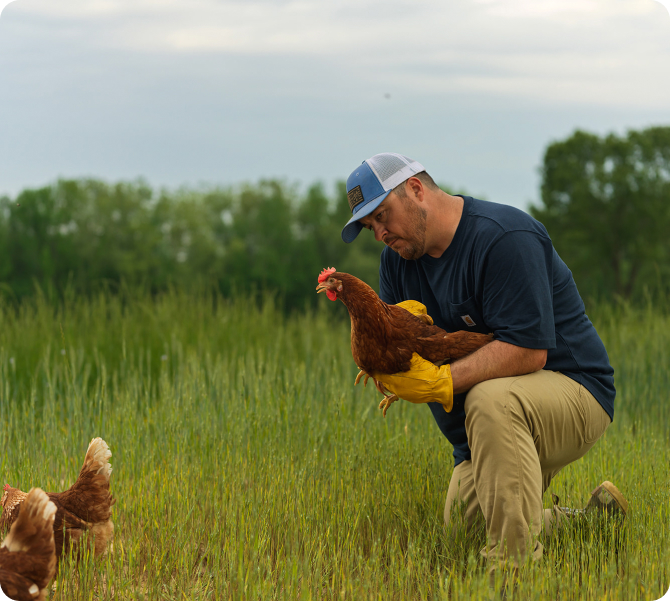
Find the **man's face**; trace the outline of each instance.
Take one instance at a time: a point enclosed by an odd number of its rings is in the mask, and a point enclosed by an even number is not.
[[[402,257],[407,260],[416,260],[425,254],[426,228],[426,211],[407,197],[400,196],[392,192],[371,214],[360,220],[364,227],[374,232],[376,240],[383,242]]]

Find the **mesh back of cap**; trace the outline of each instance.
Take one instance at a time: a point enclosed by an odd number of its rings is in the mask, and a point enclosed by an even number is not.
[[[367,160],[368,164],[380,181],[384,189],[387,191],[392,189],[413,175],[424,170],[423,166],[417,162],[402,155],[394,153],[383,153],[374,156]]]
[[[382,183],[401,170],[407,165],[407,162],[398,156],[387,154],[382,155],[377,155],[369,160],[369,163],[376,173]]]

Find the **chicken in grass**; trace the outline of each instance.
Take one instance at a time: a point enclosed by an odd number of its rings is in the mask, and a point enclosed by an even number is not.
[[[322,271],[318,279],[317,292],[325,292],[330,301],[341,300],[348,309],[351,320],[351,345],[353,358],[361,371],[356,378],[356,384],[364,374],[366,382],[371,373],[393,374],[409,370],[413,353],[439,366],[471,354],[492,340],[492,335],[463,331],[450,333],[432,324],[432,319],[428,315],[417,316],[400,306],[388,304],[381,300],[371,287],[356,277],[346,273],[338,272],[332,267]],[[378,385],[385,398],[380,405],[385,414],[389,405],[399,397],[395,395],[386,396],[385,391]]]
[[[25,497],[20,514],[12,525],[10,530],[0,547],[0,584],[5,594],[15,601],[42,601],[46,599],[48,582],[53,578],[56,568],[56,559],[54,539],[54,519],[56,512],[56,507],[45,492],[34,487]]]
[[[56,507],[54,530],[56,555],[58,559],[71,548],[76,555],[79,550],[81,541],[87,539],[89,545],[93,545],[92,551],[96,557],[105,551],[112,536],[114,527],[111,518],[111,508],[115,502],[110,492],[110,479],[112,468],[109,462],[111,455],[108,445],[100,438],[95,438],[90,443],[79,475],[75,483],[66,491],[59,493],[47,493],[50,499]],[[3,507],[0,528],[5,529],[11,526],[21,515],[27,498],[27,494],[6,484],[0,503]],[[90,533],[86,538],[85,533]]]

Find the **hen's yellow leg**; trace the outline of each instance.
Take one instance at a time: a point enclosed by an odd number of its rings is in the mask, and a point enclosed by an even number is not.
[[[383,417],[386,417],[386,413],[388,409],[391,404],[400,398],[395,394],[393,394],[388,396],[384,395],[384,399],[379,403],[379,409],[383,409]]]
[[[364,387],[366,387],[368,379],[370,378],[369,374],[368,374],[362,370],[360,370],[356,377],[354,385],[356,386],[359,382],[362,377],[365,376],[364,383]]]
[[[386,417],[386,412],[391,404],[400,398],[394,394],[387,394],[388,392],[380,381],[373,378],[373,380],[377,389],[384,397],[378,408],[383,410],[383,416]],[[364,376],[364,385],[365,387],[370,376],[364,370],[360,370],[356,377],[354,385],[357,385]]]

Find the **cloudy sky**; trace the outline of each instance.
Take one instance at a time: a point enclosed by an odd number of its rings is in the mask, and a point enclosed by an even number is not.
[[[5,6],[0,19],[0,194],[13,195],[25,187],[43,185],[60,177],[92,176],[112,180],[144,177],[155,186],[230,184],[272,176],[306,184],[319,180],[330,185],[375,152],[396,151],[420,160],[437,180],[492,200],[523,207],[538,199],[538,169],[546,145],[580,128],[601,134],[670,123],[670,13],[656,0],[240,0],[17,0]]]

